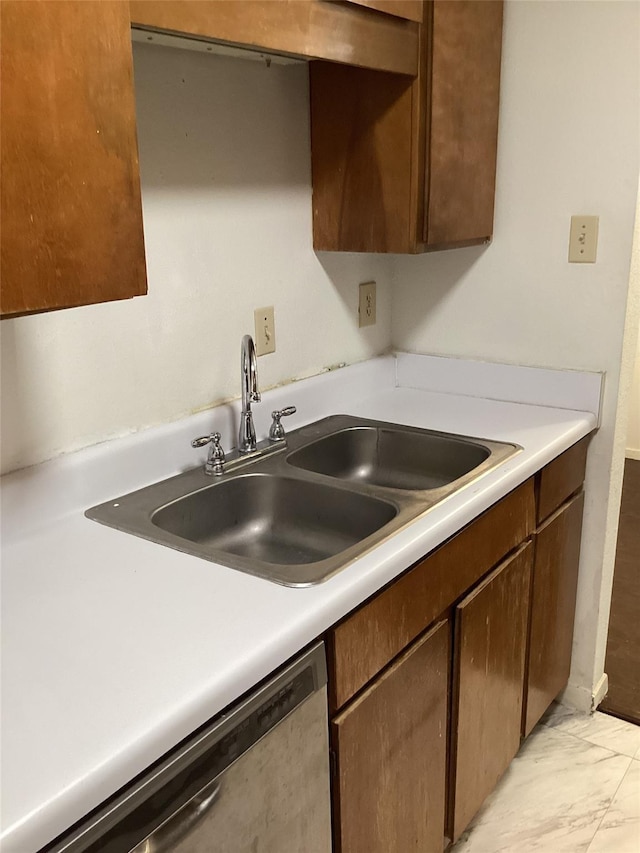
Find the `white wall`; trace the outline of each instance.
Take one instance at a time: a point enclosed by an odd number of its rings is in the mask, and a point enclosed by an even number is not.
[[[280,66],[147,45],[134,45],[135,70],[149,296],[133,300],[5,321],[0,325],[2,354],[2,470],[7,471],[144,426],[173,419],[239,393],[239,352],[242,333],[253,332],[253,308],[275,305],[277,352],[258,359],[261,388],[319,371],[338,362],[352,362],[386,350],[390,344],[390,258],[370,256],[313,254],[311,238],[311,199],[307,69],[304,65]],[[377,326],[357,329],[357,283],[373,278],[378,282]]]
[[[629,406],[626,453],[626,456],[640,461],[640,329],[637,330],[637,339],[636,352],[631,384]]]
[[[493,245],[413,258],[398,258],[393,306],[393,342],[399,349],[542,366],[607,371],[601,428],[591,444],[570,698],[587,708],[600,683],[603,671],[623,450],[614,455],[614,432],[638,177],[640,80],[639,66],[640,4],[620,2],[541,2],[506,3],[499,140],[495,233]],[[567,264],[570,215],[591,213],[601,217],[597,264],[593,265]]]

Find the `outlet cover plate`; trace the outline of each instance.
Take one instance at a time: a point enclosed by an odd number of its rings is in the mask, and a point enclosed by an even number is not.
[[[276,347],[274,309],[272,305],[254,310],[255,340],[256,355],[261,356],[275,352]]]
[[[376,285],[375,281],[365,283],[361,283],[359,287],[359,328],[376,324]]]
[[[599,216],[571,216],[571,222],[568,259],[570,263],[596,263]]]

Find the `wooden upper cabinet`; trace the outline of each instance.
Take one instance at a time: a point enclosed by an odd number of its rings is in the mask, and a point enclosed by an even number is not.
[[[492,238],[495,183],[502,29],[502,0],[436,0],[425,3],[420,35],[418,75],[409,83],[396,75],[315,62],[310,67],[314,247],[318,250],[411,253],[487,242]]]
[[[432,5],[431,75],[429,124],[430,133],[426,155],[427,159],[425,188],[426,204],[423,238],[429,248],[490,240],[493,230],[503,9],[502,3],[491,0],[437,0]]]
[[[423,4],[422,0],[347,0],[347,2],[358,4],[379,12],[399,17],[421,23],[423,19]]]
[[[2,19],[1,194],[1,272],[0,311],[6,316],[133,297],[146,292],[146,282],[128,2],[99,2],[33,0],[4,0],[0,7]]]
[[[388,6],[396,3],[347,3],[330,0],[131,0],[131,26],[143,29],[233,45],[280,54],[330,61],[415,76],[418,68],[418,18],[406,14],[398,15],[380,14],[366,7],[380,5]],[[400,0],[399,5],[409,11],[416,6],[415,0]]]

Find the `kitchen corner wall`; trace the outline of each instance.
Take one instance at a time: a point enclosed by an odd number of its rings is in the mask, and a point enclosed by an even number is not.
[[[637,330],[637,342],[635,360],[632,377],[630,390],[627,435],[626,456],[633,459],[640,460],[640,329]],[[640,276],[640,262],[638,266]],[[638,251],[640,254],[640,247]]]
[[[149,295],[138,299],[3,321],[0,325],[2,368],[2,468],[4,472],[156,423],[165,422],[240,394],[240,337],[254,328],[253,309],[274,304],[277,352],[257,360],[261,388],[318,372],[339,362],[354,362],[389,349],[391,337],[389,284],[392,259],[380,256],[315,254],[312,249],[308,77],[306,65],[280,65],[134,43],[135,74]],[[357,326],[358,283],[374,278],[377,282],[377,325],[359,330]]]
[[[397,260],[393,305],[393,343],[398,349],[550,367],[606,371],[602,425],[591,444],[572,672],[567,699],[588,711],[593,694],[601,693],[620,489],[625,436],[614,437],[635,208],[638,187],[640,78],[639,54],[640,3],[618,2],[506,2],[505,13],[495,230],[493,245]],[[591,213],[601,217],[597,264],[567,264],[570,215]]]

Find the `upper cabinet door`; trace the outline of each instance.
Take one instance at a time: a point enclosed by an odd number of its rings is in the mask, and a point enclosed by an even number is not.
[[[414,253],[487,242],[492,238],[493,226],[502,31],[502,0],[437,0],[425,2],[420,34],[418,74],[410,83],[396,75],[320,62],[310,64],[314,248],[318,250],[362,252]]]
[[[146,293],[146,282],[128,2],[99,2],[31,0],[3,0],[2,4],[1,211],[1,314],[7,316],[133,297]]]
[[[503,8],[502,0],[436,0],[432,6],[431,71],[429,133],[425,188],[427,197],[424,241],[431,248],[491,239],[493,233]]]

